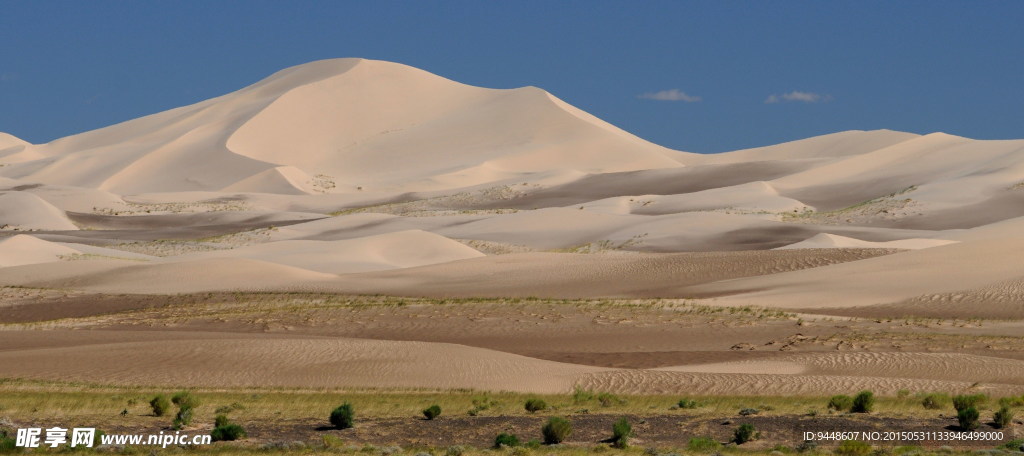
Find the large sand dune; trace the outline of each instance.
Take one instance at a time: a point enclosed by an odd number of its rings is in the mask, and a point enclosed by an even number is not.
[[[920,135],[887,130],[839,132],[775,145],[711,155],[685,153],[649,143],[574,107],[537,87],[498,89],[469,86],[401,64],[361,59],[331,59],[292,67],[223,96],[40,145],[0,133],[0,285],[10,307],[39,296],[140,293],[148,296],[243,291],[488,298],[665,298],[693,300],[701,305],[796,310],[805,315],[958,318],[1024,319],[1024,140],[982,141],[941,133]],[[466,346],[433,339],[416,343],[345,338],[320,340],[306,336],[227,340],[215,351],[190,338],[164,342],[124,339],[104,345],[51,347],[40,336],[17,351],[0,353],[0,375],[127,382],[225,385],[455,387],[560,392],[576,384],[624,392],[733,392],[752,388],[779,393],[813,393],[845,388],[962,390],[983,379],[997,391],[1024,384],[1018,362],[975,353],[865,353],[797,354],[736,361],[735,349],[693,342],[709,351],[678,367],[612,369],[551,361],[576,360],[619,366],[626,353],[643,352],[648,360],[675,359],[679,346],[646,351],[640,338],[621,353],[554,353],[507,342]],[[89,369],[117,358],[133,359],[146,370]],[[90,315],[87,303],[68,310],[41,297],[58,315]],[[196,364],[196,370],[178,373],[156,368],[167,363]],[[576,347],[568,333],[558,343]],[[250,366],[234,362],[242,358],[259,360]],[[112,308],[146,309],[122,302]]]

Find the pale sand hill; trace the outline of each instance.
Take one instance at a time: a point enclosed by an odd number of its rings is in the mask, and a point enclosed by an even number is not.
[[[1019,260],[1024,253],[1024,238],[1018,236],[970,241],[907,252],[845,264],[832,265],[812,270],[788,272],[761,277],[748,278],[697,286],[690,290],[697,296],[723,296],[715,300],[723,304],[753,304],[801,309],[861,306],[896,302],[930,293],[943,293],[979,288],[1024,277],[1024,267]]]
[[[884,148],[918,137],[916,134],[889,130],[866,131],[852,130],[783,143],[775,145],[702,156],[700,162],[705,164],[812,159],[828,159],[858,155]]]
[[[183,262],[214,258],[244,258],[291,266],[313,271],[336,274],[406,268],[480,257],[485,255],[465,245],[438,235],[418,230],[411,230],[340,241],[279,241],[234,249],[185,255],[171,258],[172,262]]]
[[[814,248],[881,248],[915,250],[950,244],[958,242],[953,240],[913,238],[882,242],[873,242],[825,233],[821,233],[803,241],[778,248],[775,250]]]
[[[29,145],[29,143],[8,133],[0,132],[0,152],[6,151],[6,149],[15,147],[20,146],[24,146]]]
[[[7,229],[36,230],[78,230],[78,227],[69,220],[64,212],[32,193],[14,191],[0,193],[0,225]]]
[[[762,181],[757,181],[744,184],[676,195],[644,195],[622,196],[589,202],[581,204],[585,210],[616,214],[660,215],[702,211],[732,211],[742,213],[785,213],[803,211],[813,209],[799,201],[780,196],[770,184]]]
[[[137,261],[128,261],[128,255],[120,255],[121,259],[106,258],[87,261],[76,261],[12,267],[0,269],[5,285],[21,284],[30,287],[75,289],[98,292],[168,294],[222,290],[267,291],[271,290],[315,289],[335,279],[336,275],[317,272],[280,264],[241,258],[212,258],[179,263],[141,263]]]
[[[246,191],[274,192],[281,189],[281,179],[256,177],[280,166],[291,166],[310,176],[323,175],[334,191],[351,191],[356,186],[403,189],[415,185],[417,190],[458,187],[555,169],[603,172],[682,166],[673,156],[682,154],[646,142],[581,113],[537,88],[498,90],[467,86],[401,64],[357,59],[337,59],[315,62],[284,70],[240,91],[200,103],[62,139],[37,147],[44,158],[16,163],[0,170],[2,176],[34,181],[102,189],[122,193],[225,189],[237,184]],[[472,173],[455,180],[451,174],[466,169],[485,169],[479,177]]]
[[[75,249],[54,243],[48,242],[29,235],[17,235],[0,240],[0,268],[57,261],[63,256],[82,253]]]
[[[933,191],[953,204],[975,203],[983,200],[993,192],[1006,190],[1024,177],[1024,163],[1020,152],[1024,147],[1024,141],[980,141],[939,133],[934,133],[901,142],[891,146],[865,153],[848,157],[801,172],[770,181],[781,194],[806,202],[821,209],[836,209],[893,193],[900,199],[907,198],[920,201]],[[929,203],[936,203],[930,198],[924,198]],[[938,187],[941,191],[928,188],[932,186]]]

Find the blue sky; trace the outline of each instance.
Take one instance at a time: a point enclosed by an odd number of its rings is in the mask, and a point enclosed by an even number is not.
[[[499,88],[534,85],[643,138],[673,148],[696,152],[713,152],[764,145],[843,130],[885,128],[922,133],[937,131],[984,139],[1024,138],[1024,1],[705,1],[317,1],[0,1],[0,130],[38,143],[206,99],[241,88],[285,67],[323,58],[360,57],[403,62],[468,84]]]

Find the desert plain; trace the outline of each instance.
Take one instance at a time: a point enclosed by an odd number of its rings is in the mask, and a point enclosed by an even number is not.
[[[532,417],[511,404],[533,395],[566,402],[557,412],[599,421],[615,413],[628,414],[660,430],[636,439],[685,446],[669,406],[680,397],[698,397],[710,406],[689,429],[715,425],[735,407],[769,404],[781,420],[818,413],[852,426],[878,426],[869,419],[834,416],[824,408],[827,396],[871,390],[904,426],[955,425],[956,416],[913,407],[925,393],[982,394],[995,398],[1021,397],[1024,388],[1024,140],[977,140],[940,133],[921,135],[887,130],[842,132],[758,148],[715,154],[677,152],[640,139],[535,87],[492,89],[468,86],[399,63],[336,58],[288,68],[228,95],[38,145],[0,134],[0,375],[4,380],[0,412],[24,423],[74,412],[89,390],[120,398],[110,411],[144,412],[143,397],[151,391],[185,389],[238,396],[282,395],[303,404],[311,394],[363,397],[381,427],[343,437],[361,443],[439,446],[452,429],[414,432],[401,420],[391,426],[400,434],[388,441],[387,421],[418,412],[419,402],[450,401],[465,421],[471,398],[493,393],[507,423],[463,422],[476,433],[446,442],[485,446],[500,429],[532,426]],[[95,406],[79,418],[131,429]],[[614,394],[615,401],[580,405],[573,392]],[[764,422],[763,427],[781,426],[776,443],[796,440],[795,427]],[[69,401],[41,410],[31,401],[51,396]],[[378,396],[421,399],[389,409]],[[319,438],[314,431],[295,431],[296,439]],[[249,409],[253,420],[274,415]]]

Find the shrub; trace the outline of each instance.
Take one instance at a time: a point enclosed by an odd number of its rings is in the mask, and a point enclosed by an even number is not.
[[[332,411],[329,418],[330,423],[339,429],[345,429],[353,427],[354,415],[354,410],[352,404],[346,402]]]
[[[199,400],[193,395],[187,391],[182,391],[175,394],[170,400],[181,409],[186,409],[184,408],[193,409],[199,406]]]
[[[958,412],[968,408],[975,408],[979,405],[984,403],[987,399],[987,396],[983,394],[974,394],[972,395],[958,395],[953,398],[953,403],[954,407]]]
[[[874,399],[872,391],[860,391],[853,399],[850,411],[854,413],[868,413],[872,411],[874,404]]]
[[[570,422],[564,418],[558,417],[551,417],[547,423],[542,428],[542,433],[545,444],[557,444],[562,442],[572,434],[572,427]]]
[[[427,408],[422,411],[423,414],[427,420],[432,420],[437,417],[441,415],[441,408],[435,404]]]
[[[7,431],[3,430],[0,430],[0,453],[15,452],[17,448],[16,445],[16,439],[8,435]]]
[[[457,445],[449,446],[446,450],[446,456],[462,456],[465,451],[464,447]]]
[[[699,407],[697,401],[685,398],[679,400],[678,404],[677,404],[679,408],[684,409],[693,409]]]
[[[972,431],[978,428],[979,424],[979,413],[975,407],[968,407],[958,411],[957,417],[959,426],[962,431]]]
[[[167,397],[163,395],[156,395],[149,403],[155,416],[165,416],[170,410],[171,404]]]
[[[584,389],[577,385],[574,388],[573,397],[574,403],[580,403],[589,401],[594,399],[594,395],[591,391]]]
[[[687,450],[694,452],[710,452],[719,450],[722,446],[722,444],[710,437],[693,437],[695,438],[690,438],[687,444]]]
[[[1024,439],[1016,439],[1009,441],[1002,445],[1002,447],[1007,449],[1014,450],[1018,450],[1022,447],[1024,447]]]
[[[837,411],[844,411],[848,410],[852,407],[853,403],[853,399],[849,396],[845,395],[835,395],[830,398],[826,408]]]
[[[229,420],[227,416],[223,414],[220,414],[215,417],[215,422],[214,427],[218,427],[223,426],[229,424]]]
[[[751,424],[745,423],[739,426],[734,432],[734,436],[733,441],[737,444],[742,444],[756,439],[760,437],[760,433],[756,431],[755,427]]]
[[[747,416],[759,414],[760,410],[752,408],[745,408],[738,411],[739,415],[743,416]]]
[[[611,441],[612,447],[623,449],[628,447],[628,441],[632,434],[632,429],[630,423],[624,418],[623,418],[613,424],[613,435]]]
[[[857,440],[843,440],[834,451],[834,454],[842,456],[866,456],[872,454],[873,450],[870,444]]]
[[[547,404],[542,399],[532,398],[525,401],[524,407],[528,412],[533,413],[537,411],[543,410],[547,408]]]
[[[237,424],[230,423],[226,423],[223,425],[216,426],[211,433],[211,441],[232,441],[244,438],[247,436],[244,428]]]
[[[795,449],[798,453],[802,453],[811,452],[817,450],[818,446],[817,442],[810,440],[805,440],[798,445]]]
[[[496,436],[494,444],[494,448],[501,448],[502,446],[511,447],[516,447],[520,445],[518,438],[513,434],[501,433]]]
[[[1008,407],[1004,405],[996,412],[995,412],[993,420],[997,428],[1004,428],[1010,425],[1014,417],[1013,411]]]
[[[617,404],[621,404],[625,402],[615,395],[610,393],[599,393],[596,397],[598,401],[602,406],[607,407]]]
[[[943,408],[949,399],[947,395],[935,393],[931,393],[926,395],[922,399],[922,406],[927,409],[938,409]]]
[[[193,408],[189,407],[184,407],[179,409],[172,423],[172,428],[176,430],[180,430],[187,426],[191,424],[193,417]]]

